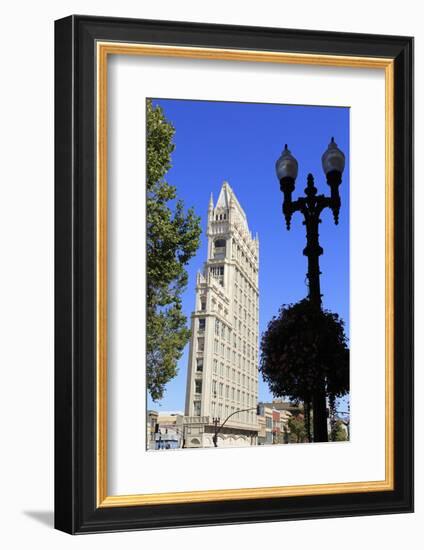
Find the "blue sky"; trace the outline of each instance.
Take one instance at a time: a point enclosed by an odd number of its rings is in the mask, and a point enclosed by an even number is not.
[[[160,99],[153,102],[162,106],[166,117],[175,127],[175,150],[172,157],[172,167],[167,176],[168,183],[176,186],[179,197],[201,217],[202,229],[201,246],[188,265],[189,281],[187,289],[183,296],[183,309],[189,320],[195,301],[195,279],[197,271],[202,269],[206,256],[207,239],[205,234],[207,209],[211,191],[216,202],[223,179],[229,182],[246,213],[251,232],[259,234],[260,244],[259,286],[260,290],[260,336],[281,305],[297,301],[307,295],[306,276],[307,260],[302,253],[305,243],[305,230],[299,212],[293,216],[291,230],[287,232],[282,214],[282,198],[275,170],[275,163],[286,143],[300,165],[293,198],[303,193],[308,172],[313,173],[318,193],[330,193],[321,167],[321,157],[332,137],[346,156],[346,165],[340,190],[342,204],[339,225],[334,225],[331,211],[322,212],[320,230],[320,243],[325,252],[320,259],[323,306],[338,313],[343,319],[349,332],[349,108],[293,105],[284,105]],[[159,411],[184,410],[188,349],[188,344],[178,365],[178,376],[167,384],[165,397],[157,404],[148,399],[148,407]],[[259,380],[259,400],[271,400],[272,397],[260,375]]]

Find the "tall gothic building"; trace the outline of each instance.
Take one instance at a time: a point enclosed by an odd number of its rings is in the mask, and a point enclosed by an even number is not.
[[[212,196],[209,204],[207,229],[208,245],[207,259],[202,272],[197,274],[195,310],[191,318],[192,335],[190,345],[186,395],[184,435],[186,447],[213,447],[214,419],[219,418],[219,426],[230,416],[220,431],[217,446],[239,446],[256,444],[258,433],[256,410],[258,399],[258,312],[259,290],[258,286],[259,240],[251,235],[245,214],[229,184],[224,181],[215,207]]]

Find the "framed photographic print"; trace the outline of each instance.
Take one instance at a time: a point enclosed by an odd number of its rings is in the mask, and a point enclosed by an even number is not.
[[[413,239],[412,235],[413,135],[413,38],[403,37],[76,16],[56,21],[55,32],[55,309],[55,528],[74,534],[110,531],[405,512],[413,510]]]

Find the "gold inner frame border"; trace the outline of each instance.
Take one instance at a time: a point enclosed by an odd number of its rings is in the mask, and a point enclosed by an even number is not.
[[[314,495],[373,492],[394,490],[394,155],[394,60],[390,58],[381,58],[329,55],[192,47],[97,41],[96,46],[97,78],[96,98],[97,102],[96,122],[97,138],[96,181],[97,195],[96,222],[97,242],[96,266],[97,280],[97,298],[96,373],[97,386],[96,433],[97,507],[115,507],[268,498],[275,498]],[[128,55],[257,62],[340,67],[384,69],[385,75],[385,382],[385,480],[373,481],[232,489],[122,495],[109,496],[107,490],[107,64],[109,55]]]

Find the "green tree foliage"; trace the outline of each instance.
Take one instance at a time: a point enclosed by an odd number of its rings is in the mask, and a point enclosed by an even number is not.
[[[288,432],[289,442],[294,443],[301,443],[307,441],[307,430],[306,430],[304,417],[302,414],[298,414],[298,415],[290,417],[287,424],[288,428]]]
[[[278,316],[272,319],[262,337],[260,370],[272,393],[276,397],[286,396],[295,401],[300,400],[306,403],[311,403],[313,391],[319,381],[325,379],[326,394],[331,397],[341,397],[349,391],[349,351],[344,330],[344,324],[337,314],[315,308],[307,298],[297,303],[281,308]]]
[[[330,436],[330,440],[333,441],[347,441],[347,431],[342,421],[340,420],[336,420],[333,425],[332,428]]]
[[[147,214],[147,383],[148,390],[153,400],[161,400],[167,382],[177,375],[177,363],[190,336],[186,318],[182,311],[181,296],[187,285],[188,277],[185,267],[199,247],[201,230],[199,218],[191,208],[185,212],[183,201],[177,199],[176,188],[168,183],[164,178],[171,165],[171,155],[174,149],[173,137],[176,129],[167,121],[161,108],[147,101]]]

